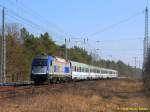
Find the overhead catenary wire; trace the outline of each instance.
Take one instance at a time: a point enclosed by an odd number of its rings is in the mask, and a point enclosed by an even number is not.
[[[146,0],[145,5],[145,7],[148,7],[148,0]]]
[[[26,8],[26,7],[22,2],[18,2],[21,3],[21,6],[17,5],[20,7],[27,13],[29,12],[35,16],[40,18],[41,21],[42,17],[42,16],[37,13],[30,8]],[[30,11],[25,10],[25,9],[29,9]],[[128,19],[124,19],[126,20],[130,19],[129,17]],[[122,20],[121,22],[123,22]],[[110,41],[112,41],[111,39]],[[12,2],[11,0],[10,1]],[[14,3],[15,2],[13,2],[13,3]],[[44,19],[45,21],[45,18]],[[47,21],[47,20],[46,19],[46,21]],[[108,39],[108,41],[109,41],[109,40]],[[114,39],[114,41],[115,41],[115,40]]]
[[[121,41],[132,41],[139,40],[139,41],[143,40],[144,37],[138,37],[134,38],[126,38],[114,39],[110,40],[112,39],[108,40],[110,39],[106,40],[96,40],[96,42],[101,42],[99,43],[104,42],[110,42],[108,41],[113,42],[111,41],[115,42],[116,40],[116,42]]]
[[[34,24],[31,22],[27,21],[27,23],[30,22],[28,23],[32,25],[29,26],[33,26],[32,27],[37,29],[39,27],[39,30],[41,30],[45,31],[47,29],[44,28],[39,26],[37,27],[36,25],[38,24]],[[27,20],[24,20],[21,18],[20,17],[21,20],[25,21]],[[111,40],[106,40],[107,41],[113,41]],[[102,40],[102,41],[106,41],[104,40]],[[114,41],[116,41],[115,39]],[[13,15],[13,14],[12,13],[12,15]],[[17,16],[17,15],[16,14],[16,16]],[[120,40],[121,40],[121,39],[120,38]],[[123,39],[122,38],[122,40],[123,40]]]
[[[49,27],[51,26],[57,30],[57,34],[58,32],[59,34],[64,36],[68,36],[69,34],[65,32],[57,25],[51,22],[44,17],[42,16],[38,13],[29,7],[24,4],[20,1],[18,3],[22,4],[20,5],[16,3],[13,2],[15,1],[9,0],[7,1],[11,3],[9,4],[13,4],[23,11],[25,13],[30,16],[31,16],[31,15],[35,17],[37,21],[39,19],[40,22],[45,23],[43,24]]]
[[[13,11],[12,10],[8,10],[8,7],[7,10],[17,17],[18,17],[27,22],[33,25],[34,26],[39,28],[44,31],[48,31],[49,30],[43,27],[38,24],[35,23],[30,20],[23,17],[19,15]]]
[[[5,14],[16,19],[20,21],[25,23],[26,24],[27,24],[31,27],[35,29],[39,29],[38,30],[42,32],[40,33],[45,32],[49,32],[54,35],[59,35],[57,33],[49,31],[50,30],[43,27],[38,24],[37,24],[30,20],[19,15],[13,11],[7,8],[6,7],[7,11],[7,14]]]
[[[122,52],[129,51],[143,51],[143,49],[103,49],[105,52],[105,50],[108,51],[124,51]]]
[[[92,37],[96,35],[100,34],[104,32],[114,28],[120,25],[121,24],[122,24],[129,21],[138,16],[144,13],[144,10],[143,10],[141,11],[140,11],[127,18],[124,19],[118,22],[108,26],[103,29],[99,31],[97,31],[86,36],[87,37],[88,37],[90,41],[95,41],[96,43],[96,41],[101,43],[102,42],[107,42],[105,43],[112,42],[113,40],[113,44],[115,42],[121,41],[125,42],[124,41],[143,40],[144,37],[143,36],[134,38],[133,37],[131,38],[126,38],[118,39],[114,39],[110,40],[112,39],[108,40],[95,40],[92,38],[93,39],[89,38]],[[110,51],[117,51],[114,49],[115,50],[111,49],[110,49]],[[142,49],[140,50],[136,50],[137,51],[142,51]],[[101,50],[104,51],[105,51],[105,49]],[[122,48],[122,50],[120,49],[122,52],[123,50]],[[133,50],[129,50],[132,51],[135,51]],[[128,50],[126,50],[126,51],[130,51]],[[89,42],[88,45],[89,47]],[[106,51],[108,50],[107,48]],[[102,55],[102,52],[101,53]]]
[[[131,20],[136,17],[144,13],[144,10],[140,11],[136,13],[129,17],[119,21],[119,22],[114,23],[108,26],[103,29],[97,31],[86,36],[89,37],[94,36],[109,30],[113,28],[118,26],[119,25],[129,21],[130,20]]]
[[[14,14],[7,14],[7,16],[11,17],[19,21],[17,21],[18,23],[20,21],[21,22],[26,24],[33,28],[38,30],[42,32],[46,30],[41,27],[25,19]]]
[[[42,32],[39,33],[47,32],[51,34],[51,36],[54,36],[58,38],[59,37],[60,38],[61,37],[61,40],[63,36],[60,36],[61,35],[57,33],[49,30],[47,27],[44,27],[36,23],[31,20],[24,17],[18,14],[14,11],[0,4],[0,7],[5,7],[6,11],[7,9],[7,14],[5,15],[12,16],[16,16],[13,18],[17,19],[15,18],[19,19],[18,18],[22,21],[24,21],[26,27],[26,23],[27,24],[31,27],[35,29],[37,29]]]
[[[17,16],[11,15],[6,15],[7,19],[6,21],[9,20],[13,20],[18,21],[16,22],[22,26],[20,27],[24,27],[28,26],[28,30],[29,29],[35,30],[35,28],[37,32],[38,32],[42,32],[41,29],[38,28],[29,23],[24,21],[25,20],[20,20],[22,19],[15,17]],[[11,19],[9,18],[7,17],[11,17]],[[10,23],[11,23],[11,22],[10,21]],[[8,24],[9,24],[9,23],[8,22]],[[24,24],[26,25],[23,25]],[[39,33],[39,34],[40,34],[41,33]]]

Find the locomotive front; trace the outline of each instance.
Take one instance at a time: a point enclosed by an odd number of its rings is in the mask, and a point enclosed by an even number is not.
[[[52,59],[48,56],[39,56],[35,57],[32,61],[31,77],[31,80],[35,82],[43,82],[48,80],[48,75],[50,71],[50,64],[51,60],[49,59]]]

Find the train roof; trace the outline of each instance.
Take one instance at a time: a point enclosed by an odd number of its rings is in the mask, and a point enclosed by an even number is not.
[[[53,60],[55,58],[53,56],[43,55],[39,55],[35,57],[34,56],[33,60],[38,59],[44,59]]]
[[[103,70],[112,71],[116,72],[117,70],[110,69],[98,67],[91,65],[86,64],[74,61],[71,61],[72,65],[79,67],[83,67],[87,68],[98,69]]]
[[[35,59],[48,59],[48,56],[40,55],[39,55],[34,58]]]
[[[112,71],[116,72],[117,70],[110,69],[98,67],[96,66],[90,65],[83,63],[69,60],[66,60],[62,58],[54,56],[55,57],[48,55],[39,55],[34,58],[35,59],[46,59],[51,58],[52,60],[55,59],[61,62],[72,62],[70,63],[74,66],[87,68],[98,69],[103,70]]]
[[[86,64],[74,61],[71,61],[71,64],[76,66],[81,67],[81,66],[84,67],[91,67],[87,64]]]

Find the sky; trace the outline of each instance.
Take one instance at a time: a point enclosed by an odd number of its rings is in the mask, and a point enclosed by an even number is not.
[[[6,22],[10,22],[13,21],[18,23],[27,28],[30,32],[38,35],[39,34],[47,31],[57,43],[64,43],[64,38],[68,38],[68,46],[70,47],[74,45],[78,45],[78,46],[86,48],[90,52],[97,53],[99,58],[113,60],[118,61],[116,60],[121,60],[130,65],[133,66],[135,65],[134,57],[137,57],[137,67],[142,66],[143,55],[143,51],[144,25],[144,12],[143,12],[145,8],[146,0],[0,0],[0,6],[5,6],[7,10],[6,13]],[[19,20],[14,16],[18,16],[20,18]],[[84,42],[84,37],[86,41]],[[25,21],[22,20],[29,20]]]

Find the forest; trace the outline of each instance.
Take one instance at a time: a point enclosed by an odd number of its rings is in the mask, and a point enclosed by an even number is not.
[[[26,28],[17,29],[17,26],[14,25],[10,26],[6,29],[7,49],[6,53],[7,53],[6,61],[7,60],[6,64],[7,68],[6,70],[7,76],[7,81],[10,82],[22,81],[26,81],[30,80],[31,64],[32,60],[35,56],[43,53],[48,55],[57,56],[63,58],[65,58],[65,44],[60,45],[56,44],[52,37],[51,37],[49,33],[46,32],[38,36],[36,36],[28,32]],[[141,78],[142,69],[138,68],[135,69],[135,68],[125,64],[124,62],[120,60],[116,61],[100,59],[100,60],[92,56],[89,52],[84,49],[77,46],[75,46],[71,48],[67,48],[68,59],[71,60],[80,62],[88,64],[105,68],[109,68],[118,70],[119,74],[119,76],[125,77],[136,78]]]

